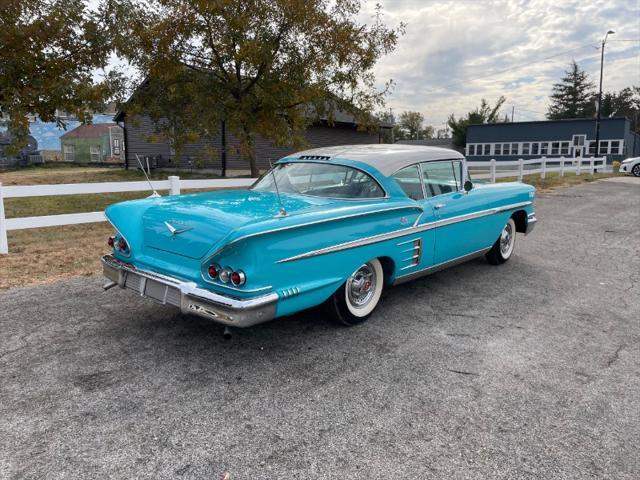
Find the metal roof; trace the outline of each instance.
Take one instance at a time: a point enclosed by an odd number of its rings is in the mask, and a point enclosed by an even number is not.
[[[105,134],[108,134],[110,128],[117,127],[117,123],[102,123],[100,124],[82,124],[64,134],[60,137],[61,139],[82,138],[93,138],[100,137]]]
[[[464,159],[463,155],[455,150],[435,147],[415,145],[385,144],[366,144],[364,145],[351,145],[323,147],[307,150],[289,156],[286,158],[307,159],[320,159],[330,161],[335,159],[352,160],[362,162],[370,165],[378,170],[384,175],[388,176],[405,167],[420,162],[453,159]]]

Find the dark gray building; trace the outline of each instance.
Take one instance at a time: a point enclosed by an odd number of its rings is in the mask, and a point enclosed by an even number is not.
[[[209,139],[186,145],[183,150],[180,158],[176,158],[175,152],[168,141],[153,141],[154,125],[149,116],[138,116],[131,118],[123,109],[114,118],[124,129],[126,163],[131,166],[136,165],[136,154],[148,161],[151,166],[157,168],[202,168],[227,174],[243,174],[249,171],[248,161],[241,157],[238,140],[225,129],[222,123],[218,127],[216,135]],[[343,112],[337,112],[331,125],[324,119],[320,119],[308,128],[305,136],[311,147],[318,147],[348,144],[367,144],[380,142],[380,135],[364,131],[360,131],[352,116]],[[273,162],[295,151],[290,148],[275,146],[270,141],[258,136],[255,140],[255,152],[258,168],[263,171],[269,168],[269,162]]]
[[[521,158],[560,157],[574,158],[595,156],[595,119],[569,119],[558,120],[469,125],[467,133],[466,157],[472,161],[483,161],[492,159],[509,161]],[[596,156],[607,156],[609,162],[635,156],[640,156],[640,136],[631,130],[631,121],[624,117],[602,118],[600,132],[600,153]]]

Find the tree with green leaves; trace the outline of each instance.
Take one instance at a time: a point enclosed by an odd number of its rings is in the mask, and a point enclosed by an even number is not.
[[[419,138],[422,132],[422,127],[424,120],[424,116],[420,112],[412,111],[405,111],[400,114],[399,123],[400,127],[406,131],[408,139],[414,140]]]
[[[504,96],[501,96],[492,108],[485,99],[481,99],[481,105],[472,111],[469,112],[464,116],[457,119],[454,114],[450,115],[447,123],[451,131],[451,135],[454,145],[461,147],[466,147],[467,127],[473,124],[498,123],[507,123],[510,121],[508,115],[500,116],[500,110],[506,100]]]
[[[623,116],[634,119],[640,110],[640,86],[635,86],[633,87],[627,87],[622,89],[618,92],[607,92],[603,94],[602,101],[602,117]]]
[[[383,105],[386,88],[380,91],[375,87],[374,66],[381,57],[393,51],[404,27],[390,28],[383,23],[380,6],[370,25],[358,21],[361,7],[359,0],[223,0],[219,1],[181,0],[150,0],[142,4],[132,0],[111,0],[118,52],[140,71],[142,75],[158,85],[165,95],[134,98],[128,108],[150,113],[155,123],[167,118],[181,98],[183,91],[188,90],[188,101],[198,103],[197,109],[207,113],[200,117],[191,114],[179,119],[182,131],[201,137],[210,125],[218,125],[224,119],[230,132],[239,140],[241,152],[249,161],[252,175],[257,175],[254,146],[257,134],[278,144],[296,147],[305,146],[304,131],[314,118],[325,117],[332,121],[334,112],[340,110],[352,113],[362,128],[375,127],[376,119],[372,112]]]
[[[74,114],[82,121],[89,121],[91,112],[102,109],[107,101],[112,100],[121,89],[121,78],[115,73],[106,74],[101,81],[94,81],[95,69],[104,69],[108,62],[110,50],[109,39],[104,28],[104,10],[89,10],[83,0],[4,0],[0,12],[0,115],[7,120],[13,143],[9,152],[16,153],[25,143],[29,132],[28,115],[36,115],[43,121],[56,121],[63,126],[55,112],[62,110]]]
[[[547,118],[552,119],[586,118],[591,117],[595,114],[595,86],[590,80],[588,74],[579,68],[578,64],[573,60],[559,83],[554,84],[550,98],[551,102],[548,109]]]

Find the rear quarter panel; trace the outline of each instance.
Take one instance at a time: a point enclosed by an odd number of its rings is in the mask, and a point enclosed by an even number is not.
[[[235,293],[241,297],[249,293],[255,295],[257,291],[276,291],[280,297],[277,307],[277,316],[287,315],[322,303],[363,263],[373,258],[387,257],[390,265],[400,264],[407,253],[402,253],[403,247],[398,245],[403,239],[392,239],[361,246],[356,246],[329,253],[317,253],[318,250],[393,232],[401,232],[412,227],[423,209],[410,200],[403,205],[388,211],[377,211],[373,208],[370,214],[279,230],[260,232],[239,240],[212,255],[203,263],[201,274],[203,281],[212,289],[222,291],[229,290],[206,276],[206,266],[213,262],[223,267],[227,266],[244,271],[247,277],[247,284]],[[312,256],[296,259],[291,257],[303,256],[311,252],[317,252]]]

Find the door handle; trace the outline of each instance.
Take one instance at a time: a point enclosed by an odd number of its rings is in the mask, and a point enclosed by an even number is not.
[[[442,203],[437,203],[433,205],[435,209],[440,209],[446,206],[446,204]]]

